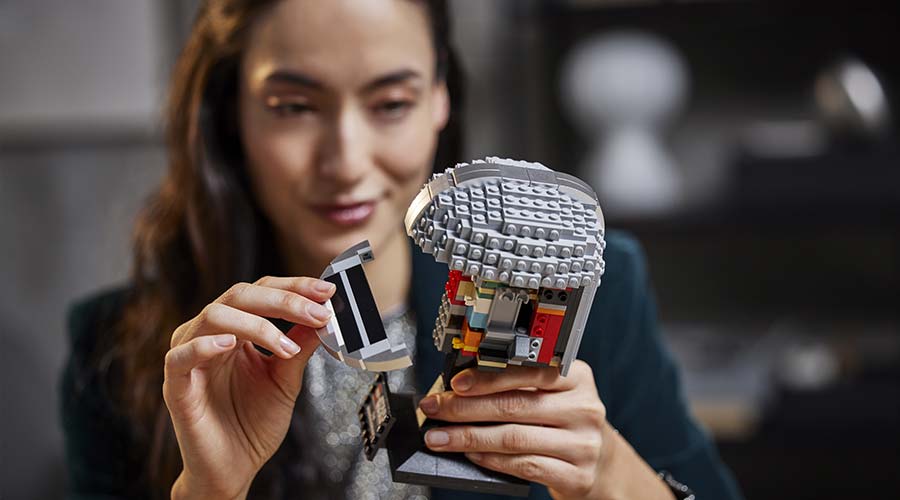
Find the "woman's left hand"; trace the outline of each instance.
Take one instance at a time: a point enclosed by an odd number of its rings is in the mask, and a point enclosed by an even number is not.
[[[606,420],[606,409],[599,397],[590,365],[579,360],[572,364],[568,376],[562,377],[556,367],[545,368],[509,366],[501,372],[488,372],[470,368],[458,373],[451,382],[453,390],[429,396],[422,400],[420,407],[429,417],[449,422],[502,422],[495,425],[471,425],[447,426],[431,430],[425,435],[426,443],[431,450],[464,452],[469,459],[481,466],[546,485],[555,499],[610,497],[609,485],[622,482],[609,480],[612,473],[622,468],[610,462],[614,450],[624,441]],[[653,471],[628,449],[641,463],[645,480],[648,476],[660,484]],[[665,490],[653,487],[653,491],[666,494]]]

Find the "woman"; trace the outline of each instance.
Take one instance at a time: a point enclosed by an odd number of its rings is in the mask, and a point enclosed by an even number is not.
[[[415,369],[404,374],[406,382],[428,387],[437,371],[429,333],[446,273],[428,257],[413,253],[401,226],[406,207],[430,173],[435,156],[455,150],[458,124],[449,104],[458,97],[444,2],[404,0],[283,0],[279,1],[213,0],[204,3],[174,74],[169,114],[170,174],[138,223],[133,285],[80,304],[71,314],[72,357],[63,379],[63,416],[75,495],[168,496],[182,498],[293,497],[423,494],[427,490],[391,485],[386,464],[361,464],[356,436],[331,422],[354,415],[359,399],[332,396],[335,392],[366,387],[313,354],[318,344],[314,329],[328,321],[328,311],[321,306],[334,289],[316,278],[334,255],[360,240],[369,239],[377,257],[366,269],[381,310],[397,312],[385,321],[411,333],[419,352]],[[686,414],[672,362],[660,345],[639,250],[629,239],[611,233],[606,252],[607,270],[581,350],[582,358],[564,379],[553,370],[510,369],[498,374],[464,370],[452,382],[454,390],[422,401],[423,412],[459,424],[426,435],[428,445],[438,451],[463,451],[478,464],[545,485],[555,498],[674,498],[653,468],[667,469],[705,498],[737,497],[711,445]],[[297,325],[284,333],[266,318],[282,319]],[[469,426],[472,421],[508,422],[492,426]],[[432,490],[431,495],[460,498],[464,495]],[[253,343],[274,353],[268,358],[253,348]],[[437,165],[453,164],[446,156]]]

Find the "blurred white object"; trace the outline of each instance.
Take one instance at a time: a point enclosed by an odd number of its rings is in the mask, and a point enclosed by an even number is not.
[[[782,384],[794,390],[816,390],[821,389],[835,382],[840,374],[840,365],[835,353],[823,342],[808,341],[804,343],[789,346],[783,354],[778,371],[779,378]]]
[[[838,132],[848,132],[862,136],[877,137],[886,132],[890,125],[890,117],[889,108],[883,87],[874,72],[860,60],[850,56],[837,62],[822,72],[816,80],[814,91],[817,105],[826,123]]]
[[[662,129],[684,105],[689,82],[686,67],[680,55],[672,45],[652,35],[638,32],[616,32],[588,39],[575,47],[562,69],[562,101],[584,134],[594,142],[581,173],[596,190],[604,207],[616,215],[629,216],[649,215],[669,211],[679,204],[681,197],[681,180],[674,160],[663,144]]]

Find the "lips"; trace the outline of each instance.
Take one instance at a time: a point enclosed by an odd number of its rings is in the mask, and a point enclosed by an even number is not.
[[[315,207],[315,211],[328,221],[343,226],[352,226],[364,223],[373,215],[377,204],[374,200],[365,202],[345,204],[322,205]]]

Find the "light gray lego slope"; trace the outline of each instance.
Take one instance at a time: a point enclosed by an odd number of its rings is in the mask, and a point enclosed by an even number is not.
[[[446,170],[443,174],[436,174],[410,206],[406,219],[407,232],[425,252],[433,254],[437,260],[478,279],[498,281],[512,286],[535,289],[542,287],[560,288],[596,287],[603,272],[604,222],[593,190],[577,178],[553,171],[537,163],[488,158]]]

